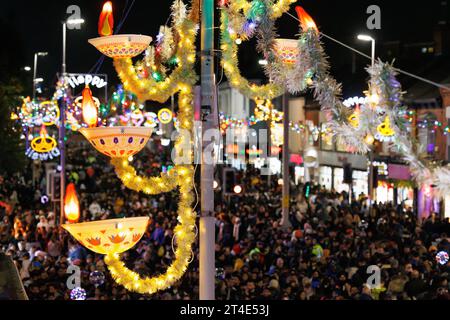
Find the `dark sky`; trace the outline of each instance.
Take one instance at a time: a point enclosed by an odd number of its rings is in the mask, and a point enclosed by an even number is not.
[[[34,51],[49,51],[49,56],[39,60],[39,76],[45,78],[51,84],[61,64],[62,37],[61,24],[68,6],[74,4],[80,6],[83,17],[86,21],[81,30],[68,31],[68,54],[67,58],[68,72],[88,72],[101,55],[86,40],[97,36],[97,23],[103,0],[79,0],[37,1],[11,0],[2,2],[0,16],[15,33],[17,44],[15,53],[24,65],[32,66]],[[399,40],[403,42],[420,41],[432,41],[433,29],[440,17],[444,14],[440,8],[441,0],[432,0],[422,1],[417,4],[404,0],[386,0],[382,1],[350,0],[341,1],[329,0],[303,0],[298,2],[314,17],[321,31],[370,54],[370,45],[355,40],[357,33],[370,33],[380,42]],[[139,33],[153,36],[157,34],[160,25],[165,23],[169,14],[171,0],[136,0],[134,5],[120,33]],[[352,76],[351,70],[352,54],[346,49],[324,40],[325,45],[338,80],[345,82]],[[373,32],[365,28],[367,18],[366,9],[371,4],[380,5],[382,12],[382,30]],[[284,15],[278,22],[281,37],[292,37],[298,33],[298,23],[289,17]],[[258,67],[253,50],[248,45],[241,58],[241,65],[249,65],[247,75],[253,77],[259,73],[255,72]],[[111,74],[113,83],[117,81],[110,58],[105,60],[100,72]],[[116,24],[120,19],[126,0],[114,0]],[[362,70],[368,61],[357,58],[357,68]],[[292,8],[291,13],[296,14]]]

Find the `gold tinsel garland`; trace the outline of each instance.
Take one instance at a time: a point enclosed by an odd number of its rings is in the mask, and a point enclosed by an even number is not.
[[[142,278],[136,273],[128,269],[120,259],[119,255],[109,255],[104,259],[115,281],[122,285],[128,290],[144,294],[152,294],[158,291],[167,289],[180,280],[186,271],[192,256],[192,246],[196,237],[195,233],[196,215],[191,206],[194,200],[193,192],[194,176],[194,170],[192,165],[178,164],[170,172],[159,177],[148,178],[138,176],[135,169],[131,167],[126,159],[113,159],[111,163],[114,167],[117,175],[127,188],[139,192],[143,192],[150,195],[154,195],[169,192],[179,187],[180,199],[178,210],[178,224],[174,231],[177,242],[174,261],[165,274],[149,278]],[[193,102],[192,85],[180,84],[180,128],[191,132],[193,128]],[[177,154],[182,153],[184,144],[182,136],[174,143]],[[189,163],[192,163],[192,152],[189,152]],[[189,137],[189,142],[192,146],[192,138]]]
[[[172,95],[179,92],[179,113],[180,135],[175,144],[176,157],[175,166],[170,172],[159,177],[146,178],[138,176],[135,170],[126,159],[113,159],[111,162],[115,169],[117,175],[127,188],[135,191],[153,195],[169,192],[179,188],[180,198],[178,209],[178,219],[179,223],[174,230],[177,246],[174,261],[164,274],[153,277],[142,278],[139,274],[127,268],[121,260],[119,255],[115,254],[106,256],[105,261],[115,281],[124,286],[127,290],[145,294],[153,294],[158,291],[167,289],[179,281],[186,271],[193,255],[192,245],[195,241],[196,215],[192,207],[194,200],[193,190],[194,182],[194,169],[192,165],[193,157],[192,148],[193,144],[192,135],[194,124],[194,103],[193,86],[196,80],[194,68],[195,56],[195,37],[197,28],[195,23],[186,18],[178,31],[180,38],[178,52],[180,59],[179,65],[165,81],[159,83],[153,80],[142,80],[137,77],[131,59],[116,59],[114,63],[126,90],[133,92],[142,100],[151,100],[164,102]],[[195,19],[195,14],[189,15]]]
[[[194,70],[194,66],[196,59],[196,55],[195,40],[197,32],[197,24],[189,19],[185,19],[177,30],[180,38],[178,44],[177,57],[179,61],[177,66],[173,71],[170,76],[166,77],[163,81],[159,82],[152,78],[144,79],[139,78],[131,58],[119,59],[114,59],[114,66],[124,86],[125,90],[133,92],[141,101],[150,100],[163,103],[179,90],[179,83],[194,84],[197,78]]]
[[[239,0],[235,1],[231,1],[228,8],[222,8],[221,13],[221,42],[222,58],[221,63],[225,74],[233,87],[237,88],[243,95],[252,99],[260,98],[263,99],[273,99],[283,94],[285,90],[283,85],[274,83],[270,83],[263,85],[258,85],[251,83],[241,75],[238,64],[238,45],[236,42],[240,36],[236,33],[230,33],[229,28],[230,16],[236,16],[241,15],[241,11],[245,15],[251,7],[251,3],[246,0]],[[289,10],[290,5],[296,0],[281,0],[271,6],[270,19],[276,19]]]

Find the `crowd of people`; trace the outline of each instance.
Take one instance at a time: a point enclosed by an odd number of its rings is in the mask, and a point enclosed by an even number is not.
[[[216,297],[220,300],[382,300],[449,299],[450,264],[437,264],[436,255],[440,251],[450,252],[450,222],[436,214],[424,219],[418,219],[411,210],[389,204],[376,204],[370,211],[364,198],[349,200],[347,194],[327,190],[314,185],[309,196],[305,197],[302,186],[292,186],[290,220],[283,221],[281,211],[281,188],[274,178],[270,184],[255,168],[240,173],[240,178],[245,190],[241,195],[224,197],[219,187],[216,191]],[[0,207],[0,249],[14,260],[30,300],[69,300],[71,275],[75,269],[81,270],[80,286],[87,291],[87,299],[101,300],[156,299],[168,300],[175,299],[199,299],[198,259],[194,259],[186,274],[175,287],[151,296],[140,295],[128,291],[113,281],[101,255],[96,254],[83,247],[58,225],[59,207],[40,200],[46,192],[45,167],[36,167],[32,173],[2,177],[0,181],[0,201],[6,205]],[[130,191],[120,183],[106,157],[101,156],[84,142],[71,142],[68,155],[67,180],[76,183],[81,209],[80,222],[147,215],[151,219],[146,233],[137,246],[121,256],[128,267],[145,277],[159,274],[165,271],[173,259],[172,242],[174,228],[177,223],[177,191],[152,197]],[[133,165],[141,175],[155,176],[170,162],[164,152],[147,150],[133,160]],[[93,280],[93,272],[105,276],[105,281]],[[193,254],[198,258],[198,246]]]

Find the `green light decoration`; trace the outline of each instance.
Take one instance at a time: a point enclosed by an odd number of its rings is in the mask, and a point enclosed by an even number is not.
[[[308,182],[307,182],[304,187],[304,195],[306,199],[310,199],[309,198],[311,194],[311,184]]]
[[[152,73],[152,77],[156,82],[160,82],[164,80],[164,78],[162,74],[158,72],[154,72]]]
[[[259,21],[266,11],[266,7],[263,1],[260,0],[256,0],[252,2],[251,7],[251,8],[248,13],[247,19],[250,20],[255,21]]]
[[[171,58],[168,62],[169,65],[171,66],[175,66],[179,64],[179,58],[175,56]]]

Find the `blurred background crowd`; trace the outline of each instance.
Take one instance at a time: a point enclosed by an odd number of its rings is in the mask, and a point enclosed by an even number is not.
[[[410,210],[390,204],[376,204],[370,211],[363,196],[350,202],[347,195],[314,186],[306,198],[302,186],[292,186],[290,221],[291,228],[281,228],[281,188],[274,178],[270,184],[256,169],[238,173],[246,191],[239,195],[223,197],[220,186],[216,191],[216,297],[221,300],[273,299],[280,300],[378,300],[449,299],[450,264],[438,264],[436,254],[441,251],[450,252],[450,222],[434,214],[423,220],[418,220]],[[69,300],[71,291],[67,286],[72,264],[81,269],[81,287],[87,291],[87,299],[101,300],[156,299],[199,299],[198,259],[194,259],[187,273],[178,284],[169,290],[150,296],[143,296],[129,292],[113,281],[101,256],[85,249],[57,224],[59,212],[48,203],[42,203],[41,198],[45,193],[45,170],[41,168],[21,175],[1,176],[0,184],[0,250],[13,258],[30,300]],[[87,144],[71,142],[68,158],[68,180],[76,184],[81,208],[81,222],[135,216],[150,216],[150,223],[142,242],[121,257],[127,266],[143,276],[150,276],[164,272],[173,259],[172,239],[173,230],[177,223],[177,192],[152,197],[130,191],[121,185],[107,159],[99,156]],[[163,153],[146,151],[134,159],[133,164],[141,175],[154,176],[159,175],[164,164],[169,164]],[[374,286],[367,285],[374,265],[379,268],[381,281]],[[194,254],[198,256],[197,245]]]

